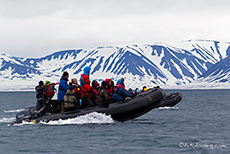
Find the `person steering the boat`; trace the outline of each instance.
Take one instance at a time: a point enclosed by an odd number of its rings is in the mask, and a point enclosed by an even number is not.
[[[36,103],[36,110],[40,110],[45,104],[45,95],[44,91],[45,85],[43,81],[39,81],[38,85],[35,87],[36,93],[37,102]]]
[[[133,97],[133,95],[128,93],[125,89],[124,80],[124,78],[122,78],[118,80],[117,83],[117,87],[114,91],[113,97],[112,98],[112,102],[119,102],[125,100],[126,97]]]

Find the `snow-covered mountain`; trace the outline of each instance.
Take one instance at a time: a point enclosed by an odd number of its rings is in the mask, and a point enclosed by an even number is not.
[[[94,79],[101,81],[106,78],[111,78],[116,81],[116,80],[124,76],[127,89],[128,87],[134,88],[136,87],[140,88],[144,85],[151,87],[158,85],[164,88],[182,88],[187,86],[185,85],[196,85],[195,88],[199,88],[200,84],[203,87],[205,83],[218,85],[221,82],[228,82],[228,71],[230,48],[230,43],[208,40],[190,40],[186,41],[165,43],[157,42],[159,43],[140,45],[130,45],[117,47],[109,46],[86,50],[86,49],[69,50],[61,51],[39,58],[26,58],[16,57],[5,54],[0,54],[0,74],[1,78],[0,85],[0,90],[29,90],[34,88],[39,80],[49,80],[52,82],[58,82],[63,71],[68,71],[70,75],[70,78],[79,78],[82,73],[85,66],[89,66],[92,68],[90,77],[92,81]]]

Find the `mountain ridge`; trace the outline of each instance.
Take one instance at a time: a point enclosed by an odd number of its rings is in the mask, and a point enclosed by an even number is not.
[[[79,78],[85,66],[89,66],[92,68],[90,76],[91,80],[96,79],[100,81],[106,78],[111,78],[116,81],[116,80],[124,76],[127,87],[133,88],[138,87],[140,88],[144,85],[151,87],[158,85],[167,88],[178,88],[187,87],[194,84],[198,88],[205,83],[212,84],[219,84],[215,81],[221,81],[228,84],[228,78],[220,75],[215,78],[222,77],[226,80],[208,80],[208,78],[212,77],[209,72],[213,72],[223,66],[218,63],[224,62],[227,63],[230,52],[230,43],[212,40],[190,40],[186,41],[176,42],[170,44],[161,42],[151,44],[124,46],[118,47],[108,46],[102,47],[102,46],[91,49],[75,49],[58,51],[40,58],[26,58],[16,57],[5,54],[0,54],[0,75],[3,80],[0,83],[0,90],[11,90],[9,89],[23,90],[27,89],[32,90],[39,80],[49,80],[52,82],[58,82],[63,71],[68,71],[71,77]],[[7,85],[12,82],[16,87]],[[18,82],[24,83],[21,86]],[[226,68],[225,75],[228,70]]]

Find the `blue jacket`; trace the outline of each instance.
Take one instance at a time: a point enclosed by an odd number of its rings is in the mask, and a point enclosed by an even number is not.
[[[84,74],[88,76],[89,76],[89,75],[91,68],[88,66],[86,66],[83,71],[83,75]]]
[[[63,100],[65,94],[67,90],[70,86],[71,85],[67,85],[67,83],[68,79],[62,76],[62,77],[59,84],[58,95],[58,102],[62,100]]]
[[[127,97],[134,97],[126,91],[121,85],[120,87],[115,90],[112,98],[112,102],[119,102],[124,100],[126,96]]]
[[[88,66],[86,66],[83,71],[83,74],[89,76],[91,68]],[[80,78],[80,86],[83,86],[84,85],[82,75]]]

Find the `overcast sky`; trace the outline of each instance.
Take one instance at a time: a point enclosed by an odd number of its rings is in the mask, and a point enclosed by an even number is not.
[[[82,48],[87,49],[99,46],[131,44],[141,44],[158,42],[177,41],[192,39],[208,39],[226,41],[230,41],[230,0],[80,0],[0,0],[0,52],[16,56],[27,57],[41,57],[63,49],[77,49]]]

